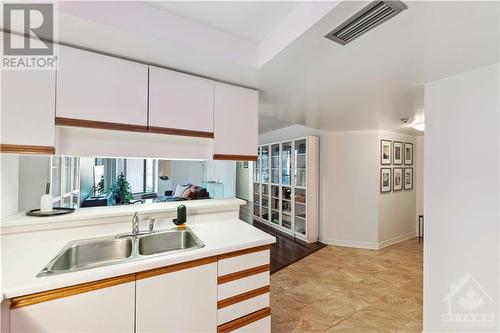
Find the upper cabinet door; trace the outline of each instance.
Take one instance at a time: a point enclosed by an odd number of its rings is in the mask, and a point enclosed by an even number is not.
[[[214,81],[198,77],[156,67],[150,67],[149,88],[149,121],[150,131],[160,133],[206,137],[213,138],[214,89]]]
[[[258,136],[258,91],[239,87],[227,84],[216,82],[215,85],[214,144],[214,159],[245,160],[255,160],[257,156]]]
[[[55,112],[55,82],[56,74],[54,70],[2,70],[1,75],[1,152],[54,154],[55,136],[54,116]]]
[[[84,121],[102,122],[129,125],[122,128],[118,126],[109,129],[147,130],[147,104],[148,66],[134,62],[68,47],[59,46],[59,67],[57,73],[57,94],[56,117],[65,119],[56,119],[56,124],[90,127],[101,127],[106,128],[106,124],[90,123]]]

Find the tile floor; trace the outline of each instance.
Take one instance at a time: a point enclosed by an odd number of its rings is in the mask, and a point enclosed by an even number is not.
[[[422,269],[423,257],[422,244],[414,238],[377,251],[333,246],[326,247],[272,275],[271,286],[272,332],[348,332],[352,333],[389,332],[422,332]]]

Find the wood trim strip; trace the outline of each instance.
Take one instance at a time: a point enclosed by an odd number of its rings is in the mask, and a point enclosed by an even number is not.
[[[251,298],[259,296],[270,292],[270,286],[268,285],[263,287],[256,289],[237,295],[231,297],[217,302],[217,308],[220,309],[237,303],[242,302]]]
[[[271,307],[266,308],[262,309],[240,318],[234,320],[224,324],[218,326],[217,333],[227,333],[248,325],[259,320],[267,317],[271,315]]]
[[[135,273],[125,275],[91,282],[90,282],[72,286],[60,288],[24,296],[16,297],[11,300],[10,308],[14,309],[26,306],[66,297],[92,291],[109,287],[116,285],[135,281]]]
[[[257,159],[257,155],[242,155],[222,154],[213,154],[213,159],[216,160],[221,160],[240,161],[256,161]]]
[[[161,127],[149,126],[148,131],[152,133],[183,136],[195,137],[206,138],[214,138],[214,132],[210,132],[191,130],[181,129],[171,128]]]
[[[265,272],[269,272],[270,270],[270,264],[266,264],[266,265],[259,266],[241,271],[236,272],[221,276],[218,277],[218,284],[222,284],[250,276]]]
[[[12,144],[0,144],[0,153],[5,153],[28,154],[32,154],[51,155],[55,155],[55,147],[51,146],[24,145]]]
[[[241,250],[222,254],[218,256],[218,260],[221,260],[233,257],[252,253],[257,252],[268,250],[270,250],[271,246],[271,244],[266,244],[268,245],[264,245],[246,249]]]
[[[87,120],[69,118],[57,117],[55,119],[55,125],[64,126],[78,127],[89,128],[101,129],[122,131],[139,132],[148,132],[148,126],[116,123]]]
[[[213,256],[209,257],[181,263],[153,269],[140,272],[136,273],[136,280],[148,278],[173,272],[207,264],[217,262],[217,256]]]

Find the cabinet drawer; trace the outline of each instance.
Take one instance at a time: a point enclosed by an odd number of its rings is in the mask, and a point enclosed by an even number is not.
[[[218,275],[221,276],[227,275],[233,273],[242,271],[269,264],[270,258],[270,252],[269,248],[264,250],[260,251],[222,259],[219,259],[218,266]]]
[[[238,295],[263,287],[270,285],[270,276],[268,271],[257,274],[218,285],[218,301],[223,300]]]
[[[265,293],[265,294],[254,297],[241,302],[236,303],[218,310],[218,325],[220,325],[236,319],[247,315],[262,309],[269,307],[269,293]]]
[[[230,332],[239,333],[256,333],[271,332],[271,315],[266,317],[239,328],[232,331]]]

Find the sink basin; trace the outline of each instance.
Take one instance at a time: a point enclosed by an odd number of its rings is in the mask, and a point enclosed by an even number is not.
[[[204,247],[204,246],[192,231],[186,229],[182,230],[175,229],[170,231],[155,233],[140,237],[138,243],[138,251],[140,255],[150,255],[167,252],[185,250]]]
[[[133,247],[133,242],[132,238],[122,238],[118,239],[114,237],[107,237],[105,238],[98,238],[71,242],[65,246],[61,252],[39,273],[39,276],[52,273],[76,271],[94,267],[106,265],[127,259],[132,255]]]
[[[174,228],[164,231],[156,232],[131,236],[127,234],[121,234],[116,236],[77,240],[69,243],[57,254],[37,276],[42,276],[77,271],[124,262],[144,259],[150,256],[158,256],[170,253],[197,249],[205,246],[189,228],[183,229]]]

